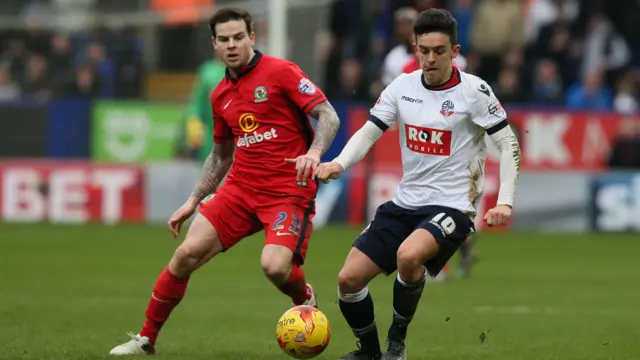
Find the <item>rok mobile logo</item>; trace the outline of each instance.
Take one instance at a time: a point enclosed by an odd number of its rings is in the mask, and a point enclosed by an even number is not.
[[[405,125],[406,144],[409,149],[415,152],[431,155],[449,156],[451,152],[451,141],[452,135],[451,131],[419,127],[406,124]]]

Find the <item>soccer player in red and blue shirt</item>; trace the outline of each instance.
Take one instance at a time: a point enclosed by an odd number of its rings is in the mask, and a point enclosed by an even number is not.
[[[296,64],[253,51],[255,39],[250,14],[240,9],[223,8],[210,18],[213,46],[227,66],[226,75],[211,95],[214,123],[214,149],[204,164],[201,181],[186,202],[173,214],[168,224],[173,236],[178,236],[182,225],[200,206],[199,211],[190,226],[184,241],[176,250],[168,265],[157,279],[146,313],[146,320],[139,334],[132,335],[131,340],[112,349],[112,355],[151,354],[155,352],[155,342],[161,327],[184,296],[190,274],[214,256],[231,248],[245,237],[264,230],[266,238],[261,258],[261,264],[265,274],[279,290],[291,298],[294,304],[317,306],[315,292],[306,282],[302,267],[311,234],[317,183],[313,176],[322,155],[329,147],[339,127],[338,116],[320,89],[313,84]],[[314,133],[307,115],[317,119],[318,123]],[[217,188],[227,174],[224,184]]]

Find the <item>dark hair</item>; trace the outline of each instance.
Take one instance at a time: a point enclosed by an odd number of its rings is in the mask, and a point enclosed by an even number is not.
[[[414,23],[413,30],[416,37],[433,32],[440,32],[449,36],[452,47],[457,44],[457,22],[449,11],[442,9],[429,9],[420,13]]]
[[[253,32],[253,20],[251,15],[247,11],[237,8],[227,7],[219,10],[210,17],[209,22],[209,26],[212,34],[215,38],[216,34],[216,25],[219,24],[229,22],[229,21],[240,20],[244,21],[246,25],[247,33],[250,34]]]

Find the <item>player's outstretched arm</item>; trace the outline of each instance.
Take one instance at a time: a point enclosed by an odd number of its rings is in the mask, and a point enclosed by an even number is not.
[[[316,173],[319,180],[326,182],[330,179],[338,178],[346,169],[363,159],[376,141],[383,135],[384,131],[372,121],[367,121],[349,140],[340,154],[332,162],[320,164]]]
[[[521,150],[517,138],[509,125],[490,135],[491,140],[497,147],[501,154],[500,161],[500,186],[497,204],[495,208],[488,211],[484,218],[488,225],[493,226],[498,226],[506,224],[511,216],[511,208],[513,207],[519,175],[521,159]]]
[[[182,206],[174,212],[168,222],[168,227],[175,238],[180,234],[182,225],[188,218],[192,216],[200,202],[208,195],[214,193],[232,165],[235,146],[233,140],[227,140],[216,144],[203,165],[201,179],[192,194]]]
[[[340,125],[340,120],[335,110],[329,101],[325,100],[311,108],[308,112],[309,115],[316,119],[318,123],[316,129],[314,139],[307,153],[294,159],[285,159],[286,162],[295,163],[297,172],[297,181],[302,182],[311,174],[315,174],[320,161],[321,156],[328,150],[335,137]]]

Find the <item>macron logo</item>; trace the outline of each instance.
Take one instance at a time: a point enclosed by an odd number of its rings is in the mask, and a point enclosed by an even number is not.
[[[412,103],[420,104],[423,103],[423,100],[419,99],[417,99],[405,96],[403,96],[402,95],[401,100],[406,101]]]

